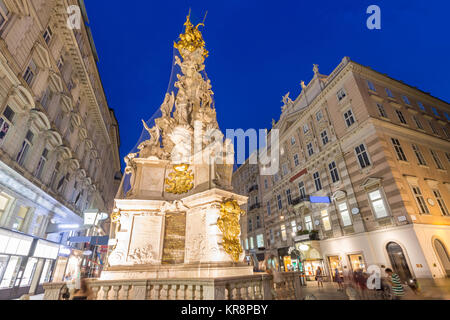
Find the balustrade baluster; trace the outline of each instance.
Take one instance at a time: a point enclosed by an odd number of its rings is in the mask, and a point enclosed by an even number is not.
[[[131,286],[129,285],[124,285],[122,286],[123,294],[123,300],[128,300],[129,298],[129,292],[131,288]]]
[[[119,292],[121,288],[121,286],[119,285],[115,285],[111,288],[113,288],[113,300],[119,300]]]
[[[111,288],[111,286],[104,286],[102,287],[103,293],[102,301],[103,300],[108,300],[108,295]]]
[[[97,300],[98,298],[98,293],[100,290],[100,286],[91,286],[93,285],[90,286],[92,293],[93,291],[93,300]]]
[[[159,300],[160,286],[161,285],[155,284],[153,287],[153,292],[152,299],[155,300]]]

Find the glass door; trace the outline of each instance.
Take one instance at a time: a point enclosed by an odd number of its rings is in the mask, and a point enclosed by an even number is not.
[[[397,273],[401,279],[401,280],[405,282],[413,278],[409,268],[406,258],[402,249],[398,244],[394,242],[390,242],[387,246],[387,250],[390,260],[390,261],[395,273]]]
[[[15,286],[16,279],[21,279],[18,276],[22,260],[22,257],[15,256],[11,256],[9,260],[8,264],[4,272],[2,280],[0,284],[0,289],[2,289],[11,288]]]

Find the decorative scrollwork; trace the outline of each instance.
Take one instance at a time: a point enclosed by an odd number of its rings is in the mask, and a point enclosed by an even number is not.
[[[169,173],[169,178],[164,181],[168,185],[165,192],[176,194],[182,194],[186,193],[192,189],[194,185],[194,176],[192,170],[188,170],[190,166],[186,164],[173,165],[174,172]]]
[[[241,231],[239,222],[240,218],[240,215],[244,215],[246,213],[240,207],[236,200],[229,199],[223,202],[220,207],[220,216],[217,221],[217,225],[219,229],[223,234],[223,247],[226,253],[230,255],[234,262],[239,262],[239,257],[243,250],[239,240],[239,238]]]

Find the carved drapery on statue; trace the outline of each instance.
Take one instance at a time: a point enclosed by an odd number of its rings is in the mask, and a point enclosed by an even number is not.
[[[241,231],[239,222],[240,218],[240,215],[244,215],[246,213],[240,207],[236,200],[226,200],[221,204],[220,209],[220,217],[218,218],[217,225],[219,229],[223,235],[223,247],[226,253],[230,255],[234,262],[238,262],[240,256],[243,251],[240,241],[239,235]]]

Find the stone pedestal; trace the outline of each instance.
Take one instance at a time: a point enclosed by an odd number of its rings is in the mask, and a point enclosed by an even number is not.
[[[108,258],[109,266],[104,269],[100,280],[135,279],[174,278],[210,278],[253,275],[253,268],[241,262],[235,262],[224,250],[222,246],[223,236],[217,225],[220,214],[220,206],[224,200],[232,198],[240,204],[246,203],[246,198],[221,189],[211,189],[206,191],[190,195],[179,200],[169,201],[161,200],[117,199],[115,204],[119,213],[118,224],[115,234],[116,243],[114,248],[110,251]],[[243,261],[244,254],[241,254],[239,261]]]

